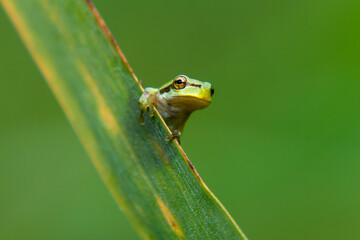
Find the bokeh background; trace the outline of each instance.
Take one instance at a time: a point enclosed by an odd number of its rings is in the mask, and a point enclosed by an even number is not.
[[[194,113],[188,122],[182,138],[182,145],[204,180],[225,206],[250,239],[302,240],[307,239],[360,239],[360,2],[351,0],[255,1],[206,0],[192,1],[143,0],[129,1],[109,1],[93,0],[144,86],[158,87],[178,74],[183,73],[200,80],[212,82],[215,87],[213,102],[208,109]],[[95,170],[74,132],[6,15],[1,8],[0,16],[0,239],[138,239],[137,234],[117,206]]]

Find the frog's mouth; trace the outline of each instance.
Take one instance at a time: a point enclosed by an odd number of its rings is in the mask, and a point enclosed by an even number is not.
[[[168,101],[172,106],[179,107],[186,109],[190,111],[194,111],[195,110],[204,108],[208,106],[211,102],[211,98],[198,98],[194,96],[173,96],[170,101]]]

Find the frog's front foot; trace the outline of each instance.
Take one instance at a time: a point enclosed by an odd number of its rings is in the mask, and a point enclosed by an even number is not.
[[[146,123],[144,121],[145,114],[147,109],[149,109],[149,116],[152,117],[154,116],[154,106],[156,99],[156,95],[158,91],[158,89],[152,88],[146,88],[143,93],[140,97],[138,101],[138,104],[139,102],[141,108],[140,119],[140,124],[144,125],[142,124]]]

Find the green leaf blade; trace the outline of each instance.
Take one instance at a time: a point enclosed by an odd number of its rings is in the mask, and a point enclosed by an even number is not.
[[[139,124],[139,106],[137,101],[142,89],[128,64],[102,20],[90,2],[65,0],[60,1],[40,0],[29,1],[15,0],[2,0],[1,2],[17,29],[86,149],[94,164],[116,201],[142,237],[148,239],[246,239],[230,216],[202,181],[176,141],[166,141],[165,137],[170,133],[157,113],[153,119],[146,116],[144,126]]]

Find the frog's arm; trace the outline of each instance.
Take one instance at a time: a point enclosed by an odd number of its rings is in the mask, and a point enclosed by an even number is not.
[[[140,96],[139,101],[138,101],[141,107],[140,120],[140,124],[144,125],[144,118],[147,108],[149,108],[149,116],[152,117],[154,116],[154,104],[156,104],[157,99],[157,95],[159,91],[157,88],[145,88],[145,89],[142,95]]]

